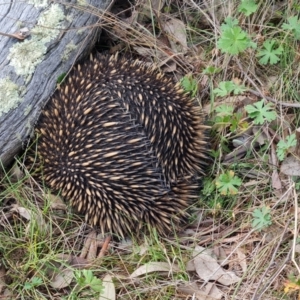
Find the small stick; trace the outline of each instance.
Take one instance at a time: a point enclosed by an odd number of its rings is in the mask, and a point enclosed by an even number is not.
[[[30,35],[30,32],[28,28],[26,27],[22,28],[18,31],[19,32],[13,33],[12,34],[0,32],[0,35],[14,38],[21,40],[23,40]]]
[[[101,258],[105,256],[105,251],[106,253],[109,244],[111,240],[111,236],[107,236],[104,242],[100,252],[98,256],[98,258]]]

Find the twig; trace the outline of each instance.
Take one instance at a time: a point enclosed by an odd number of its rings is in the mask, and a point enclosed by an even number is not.
[[[285,106],[285,107],[289,107],[300,108],[300,103],[293,103],[277,101],[277,100],[273,98],[268,96],[264,96],[261,92],[258,92],[254,90],[250,89],[249,91],[252,95],[253,94],[257,96],[260,96],[265,99],[269,101],[278,105]]]
[[[107,252],[108,246],[111,240],[111,236],[107,236],[105,239],[104,243],[103,243],[102,247],[98,256],[98,258],[100,258],[104,257],[106,252]]]
[[[21,40],[23,40],[30,35],[30,32],[28,28],[26,27],[19,29],[19,32],[13,33],[12,34],[0,32],[0,35],[14,38]]]

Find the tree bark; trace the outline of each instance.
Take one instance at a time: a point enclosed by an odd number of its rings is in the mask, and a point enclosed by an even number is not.
[[[100,29],[101,19],[105,10],[109,8],[114,0],[73,0],[57,1],[37,0],[11,1],[7,0],[0,5],[0,128],[0,162],[3,166],[7,166],[21,149],[25,142],[33,131],[34,125],[44,104],[54,91],[59,77],[67,73],[75,62],[89,52],[93,46]],[[31,34],[27,37],[21,36],[25,30]]]

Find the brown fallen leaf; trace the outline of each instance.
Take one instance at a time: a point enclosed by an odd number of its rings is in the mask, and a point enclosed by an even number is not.
[[[17,182],[21,180],[24,176],[24,172],[23,172],[18,164],[15,164],[10,171],[10,180],[13,182]]]
[[[224,270],[214,257],[212,257],[212,252],[200,246],[196,246],[193,255],[193,259],[198,276],[205,281],[215,280],[226,286],[233,284],[241,280],[241,278],[237,276],[234,272]]]
[[[280,173],[281,172],[289,176],[300,176],[300,159],[294,156],[290,156],[286,158],[285,158],[281,165],[280,169]]]
[[[116,293],[115,286],[112,280],[112,276],[108,274],[102,279],[104,289],[100,296],[99,300],[115,300],[116,298]]]
[[[32,211],[26,208],[22,207],[21,208],[18,204],[14,204],[11,210],[13,212],[17,212],[19,215],[27,220],[31,220],[32,216]]]
[[[43,196],[49,200],[51,208],[55,210],[60,210],[67,211],[67,206],[60,196],[49,193],[45,193]]]
[[[38,225],[41,231],[42,230],[47,231],[48,229],[48,227],[42,215],[43,214],[39,214],[31,210],[24,207],[19,206],[18,204],[14,204],[11,210],[9,211],[18,213],[20,216],[24,218],[30,222],[37,222]],[[26,234],[30,230],[30,226],[28,225],[26,229]]]
[[[278,190],[282,189],[282,184],[278,173],[277,170],[273,170],[272,175],[272,187]]]
[[[246,256],[243,251],[239,248],[237,248],[236,251],[238,258],[238,262],[241,267],[243,272],[246,272],[247,268],[247,265]]]
[[[223,298],[221,297],[225,295],[224,294],[220,289],[219,290],[215,283],[209,283],[202,289],[200,289],[198,285],[194,282],[189,284],[179,285],[177,288],[177,290],[182,293],[193,297],[196,297],[197,300],[218,300]]]
[[[178,266],[176,265],[170,265],[169,263],[163,262],[151,262],[141,266],[133,272],[130,276],[130,278],[134,278],[142,275],[154,272],[179,272],[180,270]]]
[[[58,272],[57,273],[50,283],[50,286],[57,289],[61,289],[69,286],[72,281],[74,277],[74,271],[68,268],[66,268]]]
[[[79,257],[81,256],[77,256],[66,254],[58,254],[57,257],[57,259],[65,261],[66,264],[73,267],[74,268],[78,269],[82,269],[90,267],[90,262],[85,258]]]
[[[175,54],[180,53],[186,53],[188,48],[187,46],[186,27],[184,23],[180,20],[176,18],[170,18],[170,16],[167,17],[169,18],[161,18],[163,19],[161,23],[161,25],[163,29],[168,35],[169,42],[171,46],[171,48]]]

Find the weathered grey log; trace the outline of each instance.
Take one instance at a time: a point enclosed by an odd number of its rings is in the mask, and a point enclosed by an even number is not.
[[[30,35],[22,41],[9,36],[0,35],[0,163],[5,166],[11,162],[13,158],[20,150],[24,142],[32,132],[33,126],[42,107],[54,91],[59,76],[68,72],[75,61],[89,51],[96,40],[95,35],[100,28],[101,16],[114,0],[77,0],[61,1],[31,0],[23,1],[3,1],[0,5],[0,33],[7,34],[19,33],[20,27],[25,27],[29,29]]]

